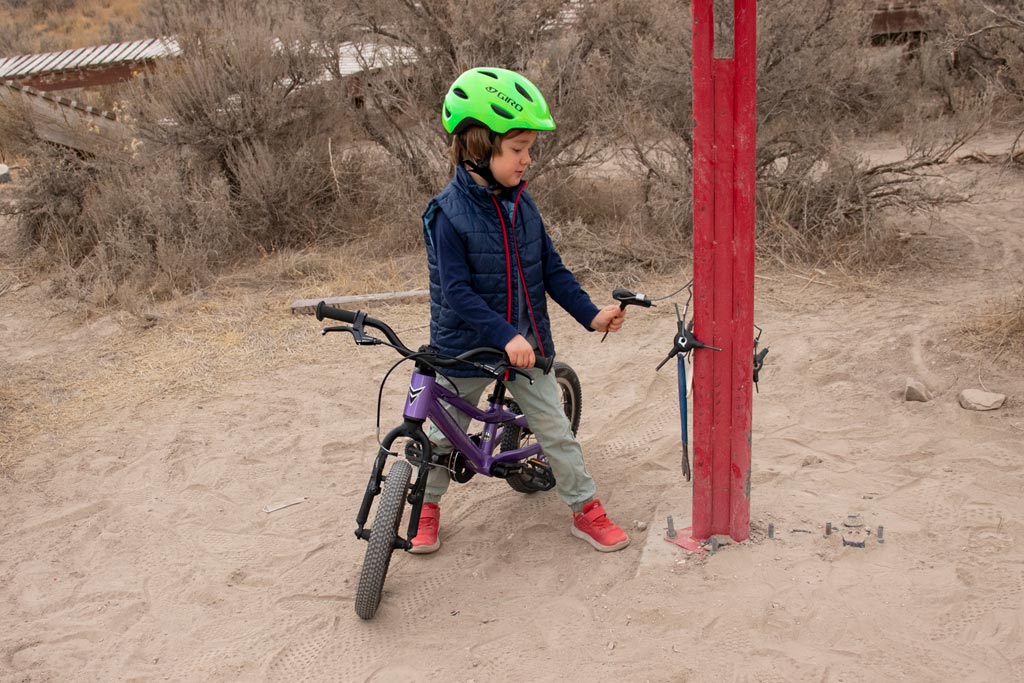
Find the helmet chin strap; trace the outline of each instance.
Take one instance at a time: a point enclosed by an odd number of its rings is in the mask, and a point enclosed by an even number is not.
[[[465,159],[461,163],[470,170],[478,175],[488,183],[488,189],[492,191],[507,189],[513,189],[502,184],[496,180],[490,167],[490,158],[485,159],[475,160]],[[492,146],[498,136],[493,130],[488,130],[489,138]],[[462,139],[460,134],[460,140]]]
[[[489,190],[494,190],[511,189],[506,186],[498,182],[494,176],[489,164],[489,159],[474,161],[466,159],[462,162],[469,170],[477,174],[487,182]]]

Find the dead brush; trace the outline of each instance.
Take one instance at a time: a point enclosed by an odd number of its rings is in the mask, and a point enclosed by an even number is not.
[[[889,184],[881,175],[874,175],[856,159],[834,154],[827,163],[812,158],[801,164],[794,160],[781,171],[771,173],[760,182],[757,195],[759,224],[757,247],[761,255],[771,255],[784,263],[803,263],[837,262],[853,266],[871,263],[880,266],[901,261],[901,246],[896,230],[881,215],[881,199]]]
[[[992,312],[971,316],[962,322],[961,330],[976,347],[990,351],[994,362],[1005,354],[1024,361],[1024,288],[1015,293],[992,305]]]
[[[0,54],[5,56],[63,50],[147,37],[141,28],[143,0],[11,0],[0,4]]]

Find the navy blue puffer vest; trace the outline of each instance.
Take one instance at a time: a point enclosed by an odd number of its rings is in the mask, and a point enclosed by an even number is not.
[[[431,345],[446,354],[456,355],[477,347],[493,346],[480,331],[470,326],[447,303],[443,295],[435,250],[434,228],[438,211],[442,211],[465,245],[472,288],[494,312],[514,325],[519,307],[519,277],[524,281],[532,316],[532,322],[541,355],[550,357],[554,352],[547,310],[543,257],[545,234],[540,214],[525,188],[525,183],[510,191],[513,199],[518,196],[514,227],[510,215],[488,189],[476,183],[464,169],[458,167],[449,185],[430,202],[423,216],[424,236],[428,258],[431,301]],[[468,367],[445,370],[451,376],[484,376],[480,371]]]

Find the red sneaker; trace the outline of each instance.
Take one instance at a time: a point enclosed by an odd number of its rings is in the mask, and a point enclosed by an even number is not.
[[[581,514],[575,512],[571,534],[588,542],[597,550],[603,552],[610,552],[619,550],[628,546],[630,541],[626,533],[617,525],[608,518],[600,502],[595,499],[583,506]]]
[[[433,503],[423,503],[417,534],[411,541],[413,546],[408,552],[415,554],[426,554],[436,552],[440,547],[440,542],[438,536],[440,511],[438,505]]]

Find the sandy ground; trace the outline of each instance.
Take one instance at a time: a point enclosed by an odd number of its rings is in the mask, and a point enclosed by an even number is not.
[[[923,265],[875,278],[764,266],[758,271],[756,318],[771,349],[754,404],[752,540],[709,554],[689,554],[663,541],[667,514],[683,527],[689,518],[691,494],[680,473],[675,374],[653,370],[670,344],[675,321],[670,306],[631,312],[625,330],[602,344],[563,315],[555,318],[560,357],[579,370],[585,395],[581,440],[607,509],[633,536],[628,550],[604,556],[569,535],[569,512],[552,493],[523,497],[500,481],[476,479],[451,491],[443,503],[442,550],[433,556],[395,555],[377,619],[362,623],[353,612],[353,595],[365,545],[351,534],[374,448],[374,402],[378,382],[395,358],[388,350],[357,348],[342,336],[319,338],[316,320],[286,312],[292,298],[339,293],[241,281],[156,309],[157,319],[121,314],[83,320],[69,305],[49,301],[43,285],[6,286],[0,298],[0,368],[5,398],[0,553],[0,681],[60,681],[1022,681],[1024,669],[1024,364],[961,337],[961,326],[1024,285],[1024,177],[973,167],[956,173],[982,178],[980,201],[907,223]],[[425,303],[370,306],[370,312],[392,324],[412,346],[425,340]],[[885,542],[852,549],[821,531],[856,512],[872,528],[885,526]],[[1002,410],[967,412],[956,401],[961,389],[982,387],[1009,395]],[[923,380],[937,396],[928,404],[902,401],[905,378]],[[385,423],[393,422],[405,387],[398,376],[385,394]],[[650,295],[666,294],[687,279],[683,274],[646,283]],[[305,502],[268,514],[263,506],[304,497]]]

